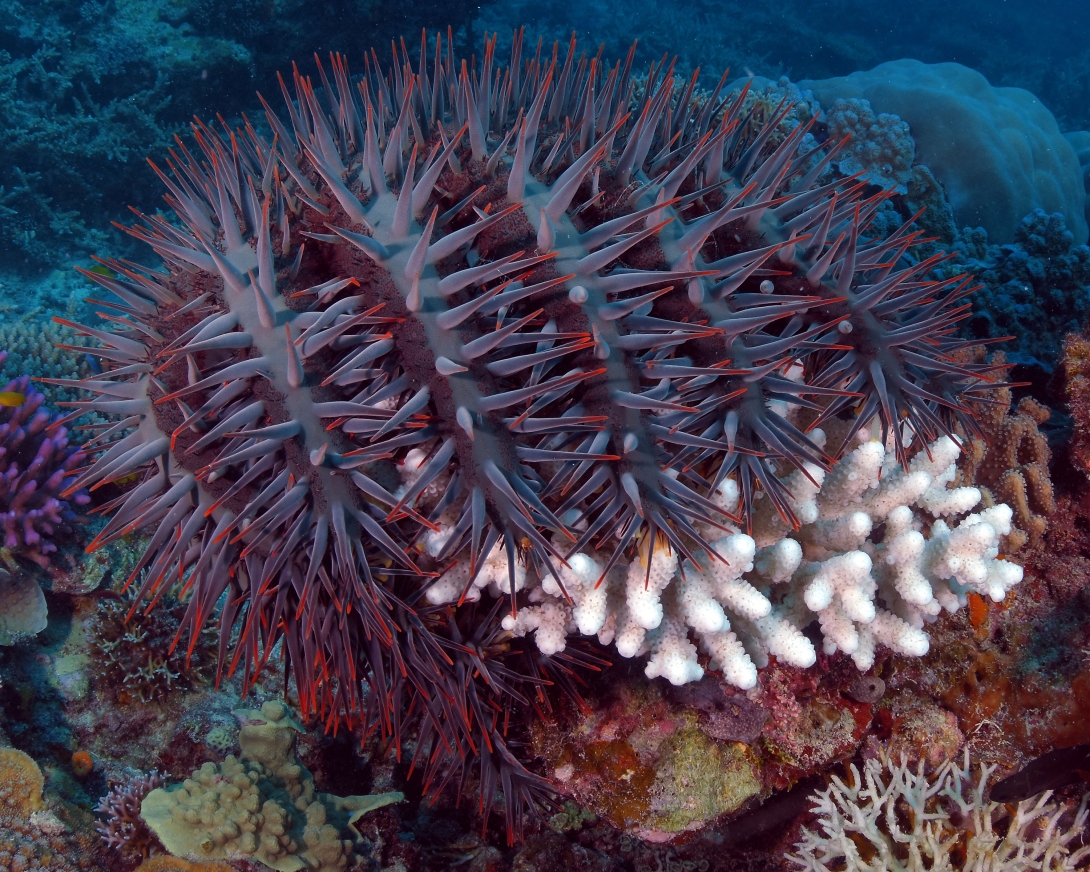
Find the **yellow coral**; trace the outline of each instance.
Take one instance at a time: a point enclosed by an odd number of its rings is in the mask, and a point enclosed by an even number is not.
[[[403,799],[402,793],[341,797],[316,792],[312,776],[295,754],[295,736],[304,730],[281,702],[267,701],[260,710],[242,710],[236,712],[243,724],[239,737],[241,759],[229,755],[220,766],[207,761],[178,787],[152,790],[142,801],[140,815],[171,854],[193,859],[255,860],[279,872],[339,872],[352,858],[351,827],[362,814]]]
[[[42,796],[44,785],[44,777],[36,762],[24,752],[10,748],[0,748],[0,807],[13,811],[24,818],[43,807]]]
[[[1004,387],[991,392],[988,402],[972,403],[984,436],[969,438],[958,464],[961,483],[975,485],[982,490],[984,507],[1005,502],[1014,510],[1013,528],[1002,547],[1007,554],[1015,552],[1028,543],[1032,547],[1038,543],[1047,528],[1047,516],[1057,510],[1048,469],[1051,453],[1046,437],[1038,429],[1050,418],[1051,411],[1030,397],[1024,397],[1012,411],[1012,389]],[[984,350],[981,345],[969,351],[976,363],[983,360]],[[1002,351],[990,357],[992,365],[1003,366],[1006,361]]]

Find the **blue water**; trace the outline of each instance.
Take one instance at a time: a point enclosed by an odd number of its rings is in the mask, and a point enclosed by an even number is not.
[[[479,53],[484,32],[499,31],[501,48],[519,23],[529,26],[529,40],[566,41],[573,31],[592,48],[603,43],[605,58],[621,57],[637,39],[639,63],[676,53],[679,73],[699,67],[710,84],[729,66],[733,75],[789,76],[793,80],[843,75],[901,57],[962,63],[980,71],[994,84],[1028,88],[1050,108],[1064,131],[1090,129],[1090,5],[1077,2],[947,2],[879,3],[867,0],[750,2],[595,0],[579,2],[391,3],[221,0],[5,0],[0,5],[0,276],[0,302],[24,311],[27,301],[10,299],[18,289],[102,248],[116,249],[119,239],[109,222],[124,218],[128,204],[152,210],[159,201],[159,183],[144,162],[146,156],[162,159],[174,136],[193,116],[256,114],[255,90],[276,94],[276,71],[289,71],[293,59],[309,68],[314,52],[343,51],[362,70],[365,52],[374,47],[386,65],[392,37],[404,36],[414,54],[422,26],[434,32],[451,25],[461,54]],[[46,308],[63,303],[70,284],[55,275],[43,301]]]

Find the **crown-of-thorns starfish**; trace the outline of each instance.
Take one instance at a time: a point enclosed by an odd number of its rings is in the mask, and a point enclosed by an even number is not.
[[[817,423],[855,408],[858,427],[877,417],[903,461],[908,446],[974,423],[963,402],[987,377],[953,361],[953,325],[965,313],[968,279],[932,281],[928,274],[941,257],[914,261],[912,221],[884,238],[868,229],[888,194],[825,172],[844,142],[815,143],[811,122],[787,129],[788,104],[766,114],[718,87],[696,101],[696,74],[677,90],[672,65],[654,64],[640,98],[633,97],[633,54],[611,66],[576,49],[527,52],[518,32],[508,67],[497,66],[491,39],[478,66],[454,59],[449,38],[423,42],[416,63],[401,45],[387,74],[372,54],[359,81],[336,55],[315,81],[294,70],[284,118],[264,102],[269,132],[194,124],[195,150],[180,142],[159,173],[178,221],[144,215],[129,232],[162,256],[161,271],[108,260],[113,275],[85,274],[114,295],[102,329],[83,327],[106,371],[80,385],[98,395],[76,406],[119,417],[97,436],[98,456],[71,487],[95,489],[137,474],[139,481],[100,508],[111,516],[92,548],[142,527],[153,533],[133,578],[143,572],[142,598],[182,579],[191,596],[185,627],[192,639],[223,597],[221,658],[251,679],[280,641],[305,714],[363,720],[397,739],[410,716],[423,724],[416,755],[438,784],[482,754],[482,805],[500,782],[516,819],[523,801],[548,787],[513,758],[506,735],[508,706],[559,666],[540,659],[515,671],[497,630],[498,609],[430,609],[419,595],[441,570],[468,552],[475,573],[492,553],[506,554],[512,594],[517,563],[544,575],[585,547],[619,558],[653,542],[684,554],[713,553],[692,525],[727,521],[708,496],[727,475],[738,479],[745,516],[762,490],[789,521],[792,508],[774,471],[806,461],[827,469],[836,461],[775,410],[783,402],[818,410]],[[400,489],[393,470],[411,457],[412,472]],[[438,534],[443,544],[430,554],[422,542]]]

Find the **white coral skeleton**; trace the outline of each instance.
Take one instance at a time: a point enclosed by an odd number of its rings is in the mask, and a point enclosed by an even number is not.
[[[1014,808],[984,800],[987,781],[996,766],[983,764],[975,784],[970,775],[969,752],[965,750],[962,766],[951,760],[930,777],[924,774],[922,760],[914,771],[903,759],[899,765],[884,756],[866,761],[862,773],[852,763],[848,783],[833,776],[831,787],[815,796],[813,810],[818,818],[818,832],[804,830],[795,854],[787,858],[808,872],[949,872],[968,869],[977,872],[1069,872],[1090,868],[1090,847],[1071,844],[1086,829],[1089,793],[1076,808],[1051,801],[1051,790],[1022,802]]]

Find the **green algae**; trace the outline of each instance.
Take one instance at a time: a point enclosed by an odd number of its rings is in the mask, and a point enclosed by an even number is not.
[[[758,761],[746,744],[738,743],[718,743],[707,736],[698,726],[695,717],[686,714],[678,728],[673,731],[661,748],[655,781],[651,789],[653,797],[650,812],[644,821],[642,829],[674,834],[701,827],[721,815],[738,810],[746,801],[759,793],[761,786]]]

